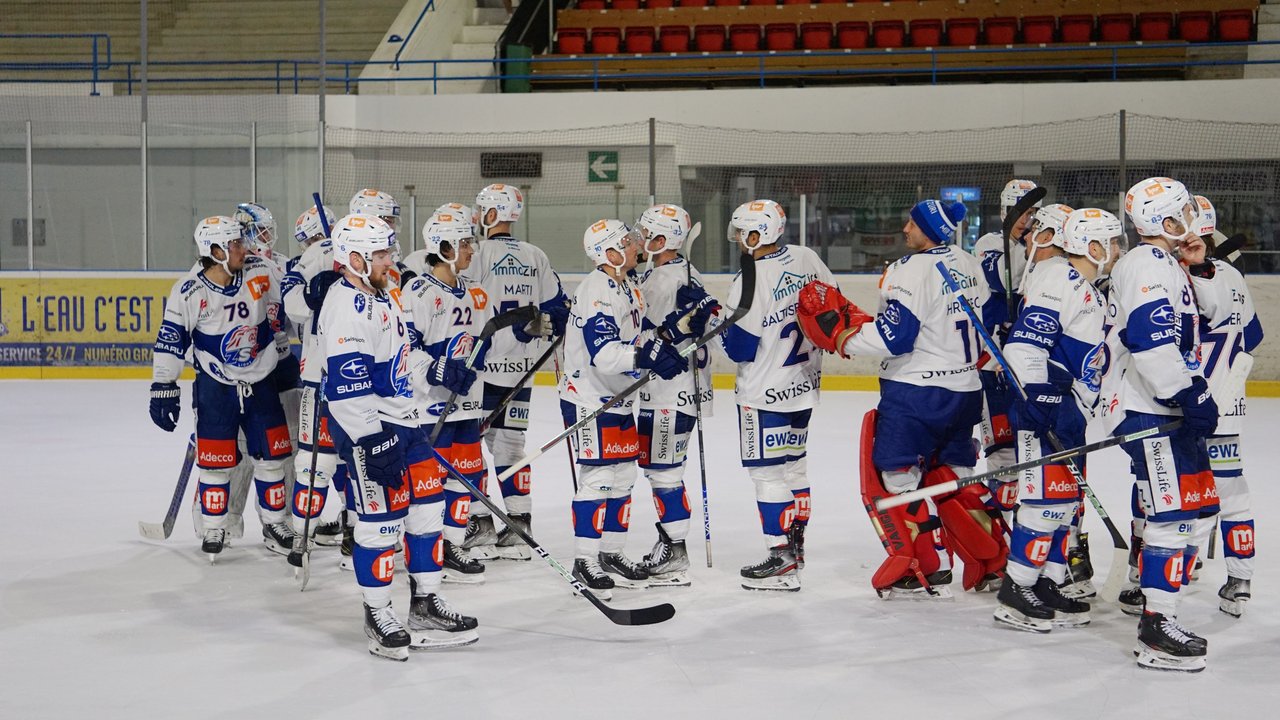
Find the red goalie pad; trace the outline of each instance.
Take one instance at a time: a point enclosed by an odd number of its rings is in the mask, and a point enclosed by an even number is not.
[[[858,332],[862,325],[874,319],[844,297],[837,287],[818,281],[812,281],[801,290],[798,297],[797,320],[804,335],[816,346],[825,351],[844,355],[842,348],[848,337]]]
[[[986,505],[987,489],[981,485],[971,485],[950,494],[941,496],[937,499],[938,514],[944,530],[944,541],[950,551],[960,556],[964,563],[963,586],[966,590],[975,588],[983,578],[990,574],[1002,574],[1007,560],[1008,548],[1001,525],[993,520]],[[941,484],[958,478],[955,472],[948,466],[938,466],[926,473],[924,485],[928,486]]]
[[[874,409],[864,414],[860,442],[860,480],[862,501],[877,534],[889,556],[877,570],[872,579],[873,588],[879,593],[907,575],[915,575],[924,587],[929,585],[924,575],[937,571],[939,566],[937,555],[933,550],[933,532],[919,532],[926,519],[922,502],[879,512],[875,504],[878,499],[889,495],[872,460],[876,413]],[[925,557],[924,566],[916,557]]]

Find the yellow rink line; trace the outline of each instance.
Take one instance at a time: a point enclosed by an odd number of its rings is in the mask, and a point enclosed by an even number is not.
[[[146,367],[55,367],[0,367],[0,379],[151,379],[151,369]],[[878,390],[877,377],[861,375],[825,375],[822,380],[822,389],[829,391],[861,391],[874,392]],[[1262,380],[1252,380],[1247,382],[1247,395],[1251,397],[1280,397],[1280,381]],[[734,382],[733,374],[714,374],[712,383],[716,389],[732,389]],[[538,372],[535,378],[535,385],[554,385],[554,375],[550,372]],[[194,379],[194,372],[190,367],[183,371],[182,379],[189,380]]]

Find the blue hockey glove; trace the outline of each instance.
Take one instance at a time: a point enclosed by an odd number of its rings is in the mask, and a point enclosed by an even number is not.
[[[330,287],[341,278],[341,274],[332,270],[326,270],[318,273],[311,279],[304,294],[304,300],[313,313],[318,313],[322,307],[324,299]]]
[[[176,383],[171,382],[167,383],[152,383],[150,389],[150,415],[154,424],[166,432],[174,432],[180,413],[180,390]]]
[[[431,384],[443,387],[459,395],[467,394],[476,380],[477,376],[474,370],[467,368],[465,361],[460,359],[453,359],[439,358],[432,363],[428,371],[427,378]]]
[[[1210,393],[1206,382],[1202,377],[1196,376],[1189,387],[1184,389],[1173,396],[1173,402],[1183,410],[1183,430],[1202,436],[1211,435],[1217,428],[1219,412],[1215,401]]]
[[[659,339],[653,339],[637,349],[635,358],[636,368],[644,370],[650,370],[663,379],[670,380],[688,368],[688,362],[677,350],[674,343]]]
[[[298,359],[293,353],[289,352],[278,359],[276,367],[273,371],[271,377],[276,391],[280,393],[300,387],[300,363]]]
[[[565,334],[571,307],[570,302],[566,296],[561,294],[556,297],[541,304],[538,309],[548,317],[551,325],[551,335],[559,337]]]
[[[358,461],[362,460],[364,477],[385,488],[398,488],[402,484],[406,466],[404,449],[395,433],[389,430],[382,430],[356,442]]]
[[[1020,430],[1027,430],[1042,436],[1055,427],[1059,412],[1067,399],[1056,385],[1049,383],[1031,383],[1024,386],[1027,396],[1025,400],[1021,399],[1016,400],[1014,405],[1015,423]]]

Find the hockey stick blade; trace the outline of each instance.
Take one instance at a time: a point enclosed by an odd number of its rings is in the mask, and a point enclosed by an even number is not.
[[[150,523],[139,521],[138,526],[139,532],[142,537],[155,540],[166,540],[171,536],[196,459],[196,446],[194,432],[190,437],[183,463],[171,503],[162,524]]]
[[[1111,565],[1106,582],[1098,592],[1098,599],[1110,603],[1118,601],[1119,595],[1128,575],[1128,560],[1129,554],[1128,550],[1117,547],[1113,549],[1113,555]]]

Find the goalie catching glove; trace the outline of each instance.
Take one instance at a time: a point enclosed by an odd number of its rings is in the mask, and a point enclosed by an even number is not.
[[[800,291],[797,308],[797,319],[800,327],[807,339],[820,349],[847,357],[842,349],[848,338],[857,333],[864,324],[874,319],[842,295],[837,287],[818,281],[812,281]]]

